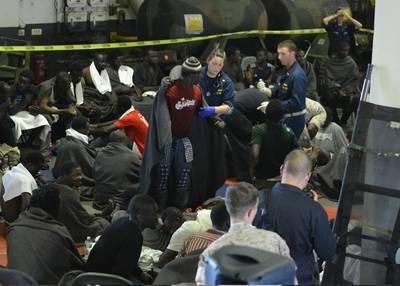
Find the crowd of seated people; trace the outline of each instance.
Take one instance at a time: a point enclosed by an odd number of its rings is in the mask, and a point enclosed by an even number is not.
[[[205,258],[224,245],[241,245],[264,249],[293,259],[297,265],[297,277],[294,283],[304,284],[317,282],[317,271],[312,250],[323,260],[331,260],[335,251],[335,245],[326,214],[315,196],[311,199],[303,190],[309,181],[316,181],[315,190],[337,200],[346,157],[347,140],[342,129],[358,105],[358,70],[356,62],[348,54],[348,44],[338,44],[339,51],[331,55],[326,66],[326,90],[318,95],[315,74],[303,51],[296,51],[294,44],[286,42],[278,48],[278,58],[283,66],[274,65],[265,49],[257,51],[254,63],[242,68],[240,49],[231,48],[226,55],[222,49],[214,50],[203,67],[195,57],[187,58],[166,76],[160,67],[156,50],[148,49],[144,62],[134,67],[127,66],[121,53],[96,52],[88,67],[75,61],[52,78],[34,87],[32,72],[22,72],[13,86],[0,81],[0,154],[1,184],[0,203],[2,215],[7,223],[8,267],[25,272],[40,283],[55,284],[70,270],[116,274],[138,283],[151,284],[155,278],[155,283],[205,282]],[[201,205],[227,183],[231,180],[224,196],[212,209],[201,209],[187,214],[187,209]],[[146,92],[156,92],[151,118],[145,118],[136,106]],[[89,236],[98,238],[86,261],[82,260],[76,248]],[[283,121],[298,116],[304,117],[303,132],[300,137]],[[293,88],[290,75],[294,63],[307,83]],[[288,109],[297,87],[302,89],[295,98],[304,109],[294,112]],[[144,253],[150,261],[152,272],[140,268]],[[274,186],[267,202],[260,194],[265,186]],[[96,214],[89,213],[85,201],[91,201]],[[283,191],[294,198],[280,197]],[[284,96],[274,92],[278,89],[284,90]],[[309,159],[310,150],[317,154]],[[290,226],[298,220],[297,229]],[[295,240],[300,234],[303,241]]]

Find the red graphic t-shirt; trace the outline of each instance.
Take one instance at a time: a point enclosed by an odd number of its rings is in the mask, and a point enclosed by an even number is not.
[[[147,134],[148,128],[148,124],[146,120],[138,110],[132,110],[114,123],[117,127],[121,129],[123,128],[128,138],[135,142],[138,148],[142,155],[144,151],[144,146]]]
[[[171,121],[171,128],[172,136],[178,138],[182,137],[186,137],[193,117],[197,108],[201,102],[201,91],[199,85],[194,85],[190,88],[186,88],[180,81],[176,81],[168,88],[165,94],[165,97],[167,101],[170,113]]]

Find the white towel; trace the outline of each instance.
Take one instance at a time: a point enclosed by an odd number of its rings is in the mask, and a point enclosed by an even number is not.
[[[76,104],[77,106],[82,105],[84,101],[83,92],[82,82],[80,82],[76,84],[76,88],[74,90],[74,85],[71,81],[71,84],[70,88],[76,100]]]
[[[130,67],[129,66],[121,65],[118,71],[118,74],[120,82],[129,87],[130,87],[134,86],[133,79],[134,70]]]
[[[87,144],[89,140],[87,135],[81,133],[71,128],[70,128],[66,130],[66,136],[69,136],[79,140]]]
[[[36,181],[27,169],[20,163],[9,171],[5,173],[2,179],[3,186],[5,191],[3,197],[4,201],[6,202],[14,198],[19,196],[23,193],[28,193],[32,194],[32,191],[38,187]]]
[[[17,141],[22,136],[22,131],[37,128],[43,126],[45,126],[42,131],[40,135],[40,139],[44,141],[45,140],[47,135],[50,130],[50,126],[47,120],[43,115],[39,114],[35,116],[31,114],[27,111],[21,111],[16,114],[9,117],[13,120],[14,124],[15,122],[14,135]]]
[[[260,106],[257,107],[257,110],[259,110],[263,112],[264,113],[266,113],[266,109],[269,103],[269,101],[263,101],[265,102],[261,102]]]
[[[95,62],[92,62],[89,69],[92,80],[97,90],[102,94],[113,91],[112,90],[111,85],[108,73],[106,69],[102,70],[100,75],[94,63]]]

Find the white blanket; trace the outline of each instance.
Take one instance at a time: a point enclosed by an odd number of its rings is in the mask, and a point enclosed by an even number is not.
[[[70,128],[66,130],[66,136],[69,136],[79,140],[87,144],[89,140],[87,135],[81,133],[71,128]]]
[[[134,70],[130,67],[129,66],[121,65],[118,71],[118,74],[120,82],[129,87],[130,87],[134,86],[133,79]]]
[[[14,198],[19,196],[23,193],[28,193],[32,194],[32,191],[38,187],[36,181],[27,169],[21,163],[11,169],[10,171],[6,172],[2,178],[2,182],[5,190],[3,197],[4,201],[6,202]]]
[[[45,141],[48,134],[50,130],[50,126],[48,122],[44,116],[40,114],[35,116],[26,111],[21,111],[16,114],[9,117],[13,120],[14,124],[15,122],[14,135],[17,141],[22,136],[22,131],[37,128],[43,126],[45,126],[39,136],[42,141]]]
[[[102,94],[113,91],[112,90],[111,85],[108,73],[106,69],[102,70],[100,74],[95,66],[94,62],[92,62],[89,69],[90,71],[91,78],[97,90]]]
[[[82,82],[77,83],[74,91],[74,85],[71,81],[71,85],[70,88],[76,100],[76,104],[77,106],[82,105],[84,101],[83,92]]]

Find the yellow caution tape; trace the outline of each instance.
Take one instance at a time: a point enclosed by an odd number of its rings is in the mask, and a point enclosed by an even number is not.
[[[111,43],[91,44],[82,44],[60,45],[47,45],[25,46],[0,46],[0,52],[27,52],[48,51],[46,52],[55,51],[80,50],[114,49],[115,48],[126,48],[150,46],[185,43],[212,39],[221,37],[238,36],[263,35],[295,35],[318,34],[327,32],[323,29],[299,29],[295,30],[287,30],[283,31],[273,30],[256,30],[237,32],[227,33],[205,36],[190,37],[173,39],[144,41],[126,42]],[[361,29],[364,32],[373,33],[373,30]]]

